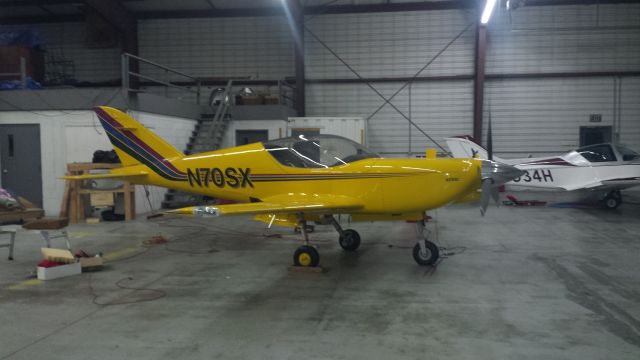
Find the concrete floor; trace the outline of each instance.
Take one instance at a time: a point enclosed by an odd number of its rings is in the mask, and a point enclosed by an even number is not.
[[[262,225],[243,218],[209,220],[179,219],[71,226],[72,244],[88,251],[102,251],[110,261],[104,271],[46,282],[29,279],[39,258],[40,238],[28,235],[18,236],[15,262],[5,261],[7,248],[0,251],[0,359],[125,359],[295,359],[640,359],[640,205],[627,203],[615,211],[562,208],[492,208],[484,219],[475,207],[455,206],[435,211],[432,238],[450,254],[435,268],[418,267],[409,254],[414,243],[414,227],[404,223],[353,223],[364,239],[358,253],[344,253],[337,244],[335,231],[324,226],[311,236],[321,253],[321,264],[329,270],[324,274],[291,272],[287,269],[299,239],[285,228],[266,231]],[[160,233],[171,242],[147,248],[140,243]],[[263,236],[281,234],[282,238]]]

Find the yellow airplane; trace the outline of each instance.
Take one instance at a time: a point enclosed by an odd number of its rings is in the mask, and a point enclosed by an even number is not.
[[[94,109],[123,165],[107,174],[67,176],[66,179],[86,179],[125,178],[133,183],[154,185],[236,201],[236,204],[191,207],[168,211],[173,214],[212,217],[248,214],[257,215],[255,219],[273,224],[300,228],[304,244],[295,251],[293,261],[296,266],[318,266],[320,257],[315,247],[309,245],[307,220],[334,226],[339,234],[339,244],[345,251],[354,251],[360,246],[360,236],[354,229],[342,229],[333,214],[350,214],[353,221],[399,220],[417,222],[418,240],[413,249],[413,257],[419,265],[433,265],[439,257],[438,247],[423,236],[425,212],[450,203],[478,197],[478,190],[482,187],[482,213],[486,209],[492,189],[521,175],[521,171],[513,167],[488,160],[436,158],[435,151],[429,152],[426,159],[384,158],[353,141],[334,135],[320,135],[309,138],[286,138],[186,156],[131,117],[116,109],[102,106]]]

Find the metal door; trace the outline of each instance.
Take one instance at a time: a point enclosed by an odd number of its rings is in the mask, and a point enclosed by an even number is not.
[[[236,130],[236,146],[244,145],[259,142],[263,142],[268,140],[268,130]]]
[[[41,163],[40,136],[40,129],[38,124],[30,124],[28,125],[0,125],[0,169],[1,174],[2,188],[7,189],[16,195],[21,196],[40,207],[42,207],[42,186]]]

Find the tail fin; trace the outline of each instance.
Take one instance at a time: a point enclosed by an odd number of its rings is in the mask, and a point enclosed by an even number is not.
[[[452,138],[445,138],[446,143],[454,158],[471,158],[488,159],[488,154],[487,150],[483,147],[472,141],[464,137],[454,137]],[[501,159],[494,156],[494,160],[501,162]]]
[[[186,174],[172,166],[172,161],[184,157],[184,154],[148,129],[126,113],[111,107],[101,106],[94,109],[114,148],[124,166],[145,165],[162,177],[173,180],[179,180],[186,179]]]

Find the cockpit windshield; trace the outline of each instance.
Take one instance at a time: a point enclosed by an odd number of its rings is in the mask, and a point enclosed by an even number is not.
[[[318,135],[307,137],[301,135],[296,138],[286,138],[270,141],[263,144],[265,148],[277,161],[286,166],[301,168],[325,168],[347,164],[359,160],[370,158],[379,158],[380,156],[357,143],[353,141],[339,136],[329,135]]]
[[[610,144],[597,144],[583,147],[576,150],[577,152],[590,162],[613,162],[617,161],[615,154]]]
[[[626,146],[621,144],[616,144],[614,145],[616,149],[621,156],[623,161],[629,161],[640,160],[640,154],[639,154],[633,150]]]

